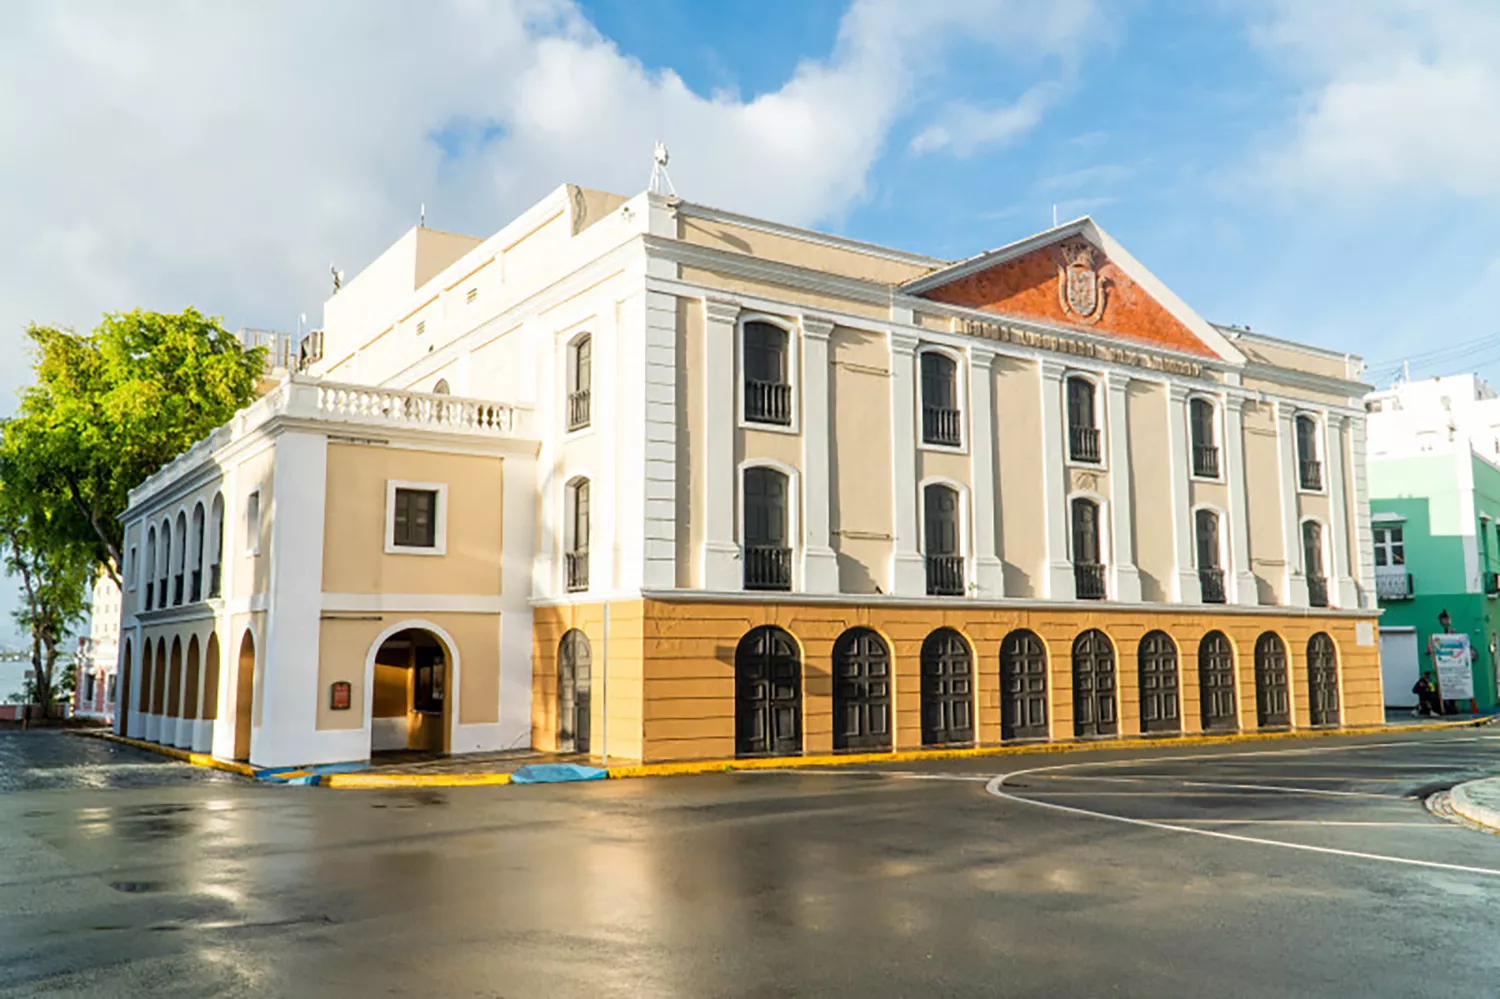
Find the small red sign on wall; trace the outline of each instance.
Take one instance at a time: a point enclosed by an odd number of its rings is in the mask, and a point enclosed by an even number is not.
[[[330,709],[335,710],[349,710],[351,703],[351,684],[346,681],[337,681],[332,684],[331,688]]]

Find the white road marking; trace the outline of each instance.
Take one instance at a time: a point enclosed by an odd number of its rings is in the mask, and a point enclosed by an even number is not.
[[[1276,785],[1203,781],[1189,779],[1184,776],[1157,774],[1146,774],[1126,776],[1095,776],[1086,775],[1047,775],[1046,780],[1058,780],[1092,782],[1138,783],[1147,780],[1161,780],[1174,781],[1188,787],[1216,787],[1234,789],[1247,789],[1346,797],[1363,797],[1393,800],[1409,800],[1409,796],[1381,794],[1372,792],[1358,792]]]
[[[1433,831],[1451,831],[1460,830],[1459,826],[1449,823],[1398,822],[1337,820],[1281,819],[1215,819],[1193,818],[1157,818],[1150,821],[1163,822],[1178,822],[1196,825],[1206,824],[1217,825],[1279,825],[1357,827],[1415,828]]]
[[[1500,869],[1454,864],[1269,839],[1212,829],[1197,828],[1168,821],[1160,821],[1115,815],[1058,803],[1013,795],[1002,789],[1008,778],[1076,765],[1063,764],[1056,767],[1034,768],[996,776],[986,785],[986,791],[995,797],[1029,806],[1148,828],[1313,853],[1385,862],[1400,865],[1481,875],[1500,878]]]

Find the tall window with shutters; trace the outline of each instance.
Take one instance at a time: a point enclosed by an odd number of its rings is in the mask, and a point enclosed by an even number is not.
[[[1072,376],[1067,379],[1066,386],[1068,425],[1068,456],[1071,461],[1090,464],[1101,464],[1101,436],[1097,417],[1096,388],[1093,382],[1081,376]]]
[[[1086,497],[1076,497],[1070,503],[1072,552],[1075,580],[1075,592],[1078,599],[1104,599],[1106,595],[1105,568],[1103,563],[1099,504]]]
[[[1189,415],[1192,471],[1196,477],[1215,479],[1220,478],[1220,457],[1216,429],[1216,408],[1213,402],[1207,399],[1196,397],[1189,400]]]
[[[1302,534],[1304,566],[1309,596],[1310,606],[1323,607],[1328,606],[1328,591],[1324,565],[1323,540],[1322,524],[1314,520],[1305,520],[1302,525]]]
[[[1226,603],[1225,579],[1221,553],[1220,518],[1216,511],[1209,509],[1198,509],[1194,515],[1197,559],[1202,603]]]
[[[751,321],[744,324],[742,334],[743,412],[745,422],[785,426],[793,424],[793,399],[790,378],[790,340],[787,330],[768,322]]]
[[[922,429],[922,440],[924,444],[958,448],[963,443],[962,424],[958,385],[958,365],[952,358],[934,350],[926,350],[920,353]]]
[[[1320,447],[1318,441],[1319,424],[1317,418],[1309,414],[1298,414],[1294,421],[1299,474],[1299,485],[1303,490],[1318,491],[1323,488],[1323,472]]]
[[[743,546],[744,588],[749,590],[790,591],[792,582],[792,550],[789,520],[789,477],[778,469],[766,466],[750,466],[743,470]]]
[[[573,339],[568,348],[567,429],[572,431],[591,426],[591,416],[592,338],[590,334],[583,334]]]
[[[923,536],[927,589],[928,595],[960,596],[965,593],[966,572],[961,545],[960,496],[956,489],[941,483],[927,484],[923,491],[924,532]]]
[[[566,489],[566,513],[564,537],[565,553],[564,561],[565,587],[570,592],[586,591],[589,587],[590,499],[590,481],[586,478],[578,478],[569,482]]]

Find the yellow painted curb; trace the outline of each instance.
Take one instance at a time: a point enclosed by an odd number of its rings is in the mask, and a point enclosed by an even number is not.
[[[92,731],[76,733],[83,736],[114,742],[167,757],[196,766],[230,772],[254,778],[256,774],[255,768],[246,763],[220,760],[208,754],[198,753],[122,736],[109,732]]]
[[[400,774],[382,775],[378,773],[362,772],[355,773],[323,775],[318,782],[318,786],[345,789],[358,789],[497,786],[511,784],[511,773],[447,774]]]

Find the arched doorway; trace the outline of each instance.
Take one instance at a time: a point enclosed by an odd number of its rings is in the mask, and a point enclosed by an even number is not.
[[[1325,633],[1319,632],[1310,639],[1307,652],[1310,724],[1314,726],[1337,726],[1340,722],[1337,670],[1337,655],[1332,639]]]
[[[217,721],[220,669],[220,649],[216,631],[209,636],[204,655],[203,668],[204,675],[203,686],[203,706],[202,719],[207,722]]]
[[[891,657],[884,640],[875,632],[866,628],[854,628],[843,633],[834,645],[833,656],[833,749],[838,750],[880,750],[890,748],[892,737],[891,714]]]
[[[1141,730],[1146,733],[1175,733],[1181,731],[1178,670],[1179,665],[1176,645],[1166,633],[1158,630],[1148,633],[1140,642],[1138,657]]]
[[[1115,694],[1116,676],[1114,649],[1109,639],[1102,631],[1091,629],[1079,634],[1073,644],[1072,653],[1075,737],[1113,736],[1118,734],[1118,719]]]
[[[151,690],[151,676],[153,667],[152,650],[152,641],[148,638],[143,643],[143,649],[139,669],[140,679],[137,708],[139,715],[139,723],[136,734],[144,737],[146,733],[146,716],[150,713],[152,701]]]
[[[183,669],[183,651],[180,637],[174,637],[171,646],[169,663],[166,716],[174,721],[182,716],[181,708]],[[176,742],[176,733],[175,726],[163,733],[163,742]]]
[[[581,630],[573,629],[564,635],[559,647],[558,662],[558,682],[557,747],[560,752],[590,753],[591,711],[591,646],[586,636]]]
[[[931,633],[924,642],[921,651],[921,711],[922,737],[924,745],[972,744],[975,739],[973,697],[973,658],[967,641],[954,629],[942,628]]]
[[[737,646],[735,660],[736,688],[736,756],[794,755],[801,753],[801,664],[797,644],[788,632],[773,626],[760,626],[747,633]]]
[[[152,687],[152,713],[156,718],[155,730],[156,742],[161,740],[162,719],[165,713],[168,677],[167,642],[164,637],[157,642],[155,671]]]
[[[256,656],[253,632],[247,628],[243,635],[239,650],[236,671],[235,727],[234,732],[234,760],[248,761],[250,756],[255,662]]]
[[[114,706],[116,721],[116,729],[119,734],[129,736],[129,715],[131,704],[131,683],[134,664],[132,653],[133,649],[131,640],[127,638],[122,645],[122,657],[117,668],[119,680],[116,689],[116,701]]]
[[[1045,648],[1039,637],[1029,630],[1021,629],[1009,633],[1001,643],[1001,660],[1002,740],[1043,739],[1048,738],[1047,693],[1047,660]]]
[[[1234,731],[1238,729],[1235,687],[1235,670],[1232,647],[1223,632],[1211,631],[1200,641],[1198,659],[1202,728],[1206,731]]]
[[[182,717],[191,723],[195,723],[199,716],[200,681],[201,675],[200,645],[197,635],[192,635],[189,640],[185,668],[183,707]],[[194,726],[190,725],[185,733],[185,737],[191,742],[194,736]]]
[[[384,749],[404,749],[431,752],[446,752],[448,748],[448,712],[451,659],[442,640],[424,628],[414,627],[395,632],[383,640],[375,653],[372,707],[372,752]],[[374,730],[375,719],[383,719],[388,741],[377,742]],[[404,745],[398,744],[404,727]]]
[[[1262,728],[1287,727],[1291,722],[1286,649],[1280,637],[1271,631],[1261,634],[1256,643],[1254,658],[1254,669],[1256,686],[1258,726]]]

